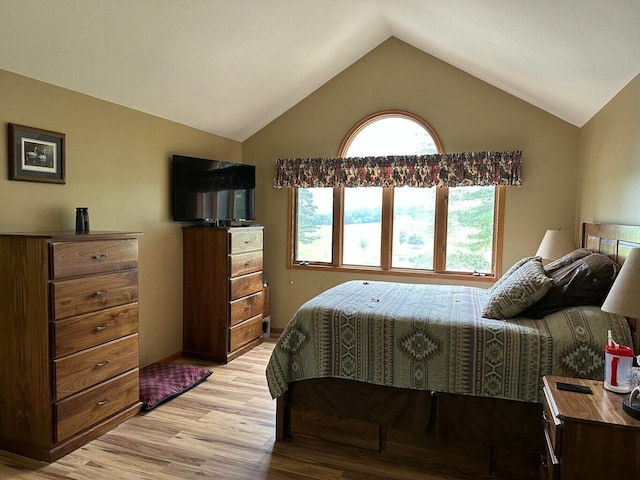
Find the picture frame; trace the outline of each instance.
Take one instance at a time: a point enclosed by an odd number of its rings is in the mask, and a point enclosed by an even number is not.
[[[65,184],[65,134],[16,124],[9,123],[9,180]]]

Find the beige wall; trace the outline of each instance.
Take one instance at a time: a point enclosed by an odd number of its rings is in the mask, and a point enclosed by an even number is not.
[[[4,231],[37,231],[74,229],[75,206],[89,206],[92,230],[121,230],[142,232],[139,248],[140,344],[142,366],[180,351],[182,347],[182,250],[181,224],[170,221],[170,158],[173,153],[240,161],[242,150],[240,143],[219,137],[87,96],[0,70],[0,119],[4,124],[13,123],[66,133],[66,185],[59,185],[8,180],[7,135],[0,135],[0,228]]]
[[[140,254],[141,361],[143,365],[182,349],[181,228],[169,219],[169,157],[174,153],[255,163],[258,169],[258,220],[265,225],[265,275],[271,286],[271,311],[274,327],[283,327],[300,304],[322,290],[355,276],[291,270],[286,269],[287,191],[271,188],[275,158],[295,156],[335,156],[343,136],[358,120],[375,111],[390,108],[407,109],[425,118],[440,136],[446,151],[497,150],[524,150],[524,187],[507,189],[503,270],[523,256],[533,253],[547,228],[573,228],[581,221],[611,221],[640,224],[640,211],[636,208],[640,194],[631,187],[638,184],[640,79],[636,79],[581,130],[398,40],[388,40],[242,144],[0,70],[0,119],[5,123],[14,123],[63,132],[67,135],[67,185],[56,185],[8,181],[6,136],[0,136],[1,200],[4,208],[0,214],[1,231],[36,231],[73,228],[75,205],[88,205],[93,229],[141,231]],[[617,174],[614,168],[596,166],[596,162],[605,157],[617,166],[634,172]],[[583,192],[596,190],[597,204]],[[578,163],[579,154],[585,174],[580,175]],[[392,277],[400,281],[416,281],[412,278]]]
[[[273,326],[282,328],[302,303],[324,289],[355,276],[343,273],[293,271],[286,269],[287,191],[271,188],[275,160],[280,157],[335,156],[345,134],[360,119],[373,112],[384,109],[405,109],[420,115],[435,128],[447,152],[521,149],[524,153],[524,187],[507,189],[503,270],[520,258],[534,253],[547,228],[573,228],[575,213],[579,129],[392,37],[243,143],[243,161],[258,165],[258,220],[265,225],[265,276],[271,285],[271,311]],[[399,281],[414,281],[414,278],[392,277]]]
[[[578,207],[577,218],[578,222],[614,223],[640,226],[640,74],[624,88],[580,130],[579,155],[580,160],[578,192]]]

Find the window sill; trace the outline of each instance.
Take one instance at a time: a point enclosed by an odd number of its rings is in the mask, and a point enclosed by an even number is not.
[[[495,274],[487,274],[475,275],[471,273],[449,272],[436,272],[423,270],[401,269],[392,269],[386,270],[379,267],[353,266],[341,266],[337,267],[332,265],[314,264],[297,264],[291,264],[289,268],[296,270],[303,270],[333,272],[369,274],[394,276],[415,277],[419,277],[425,279],[432,279],[458,281],[484,283],[492,283],[496,281]]]

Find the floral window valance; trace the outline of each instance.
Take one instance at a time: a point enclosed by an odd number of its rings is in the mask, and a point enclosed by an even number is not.
[[[276,170],[273,187],[277,188],[292,187],[398,187],[402,186],[419,187],[444,187],[505,185],[518,186],[522,185],[522,151],[510,152],[480,152],[401,156],[355,157],[343,158],[302,158],[280,159],[276,160]]]

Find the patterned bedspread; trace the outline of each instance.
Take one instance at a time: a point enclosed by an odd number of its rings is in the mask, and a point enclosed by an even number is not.
[[[509,320],[482,319],[481,313],[488,295],[486,290],[475,287],[362,281],[350,281],[327,290],[304,304],[284,330],[268,363],[266,374],[271,395],[275,398],[287,391],[289,382],[320,377],[335,377],[388,386],[536,402],[540,400],[542,375],[552,374],[599,379],[603,378],[604,347],[609,329],[618,343],[631,345],[631,338],[626,319],[603,312],[597,307],[572,307],[537,320],[520,317]]]

